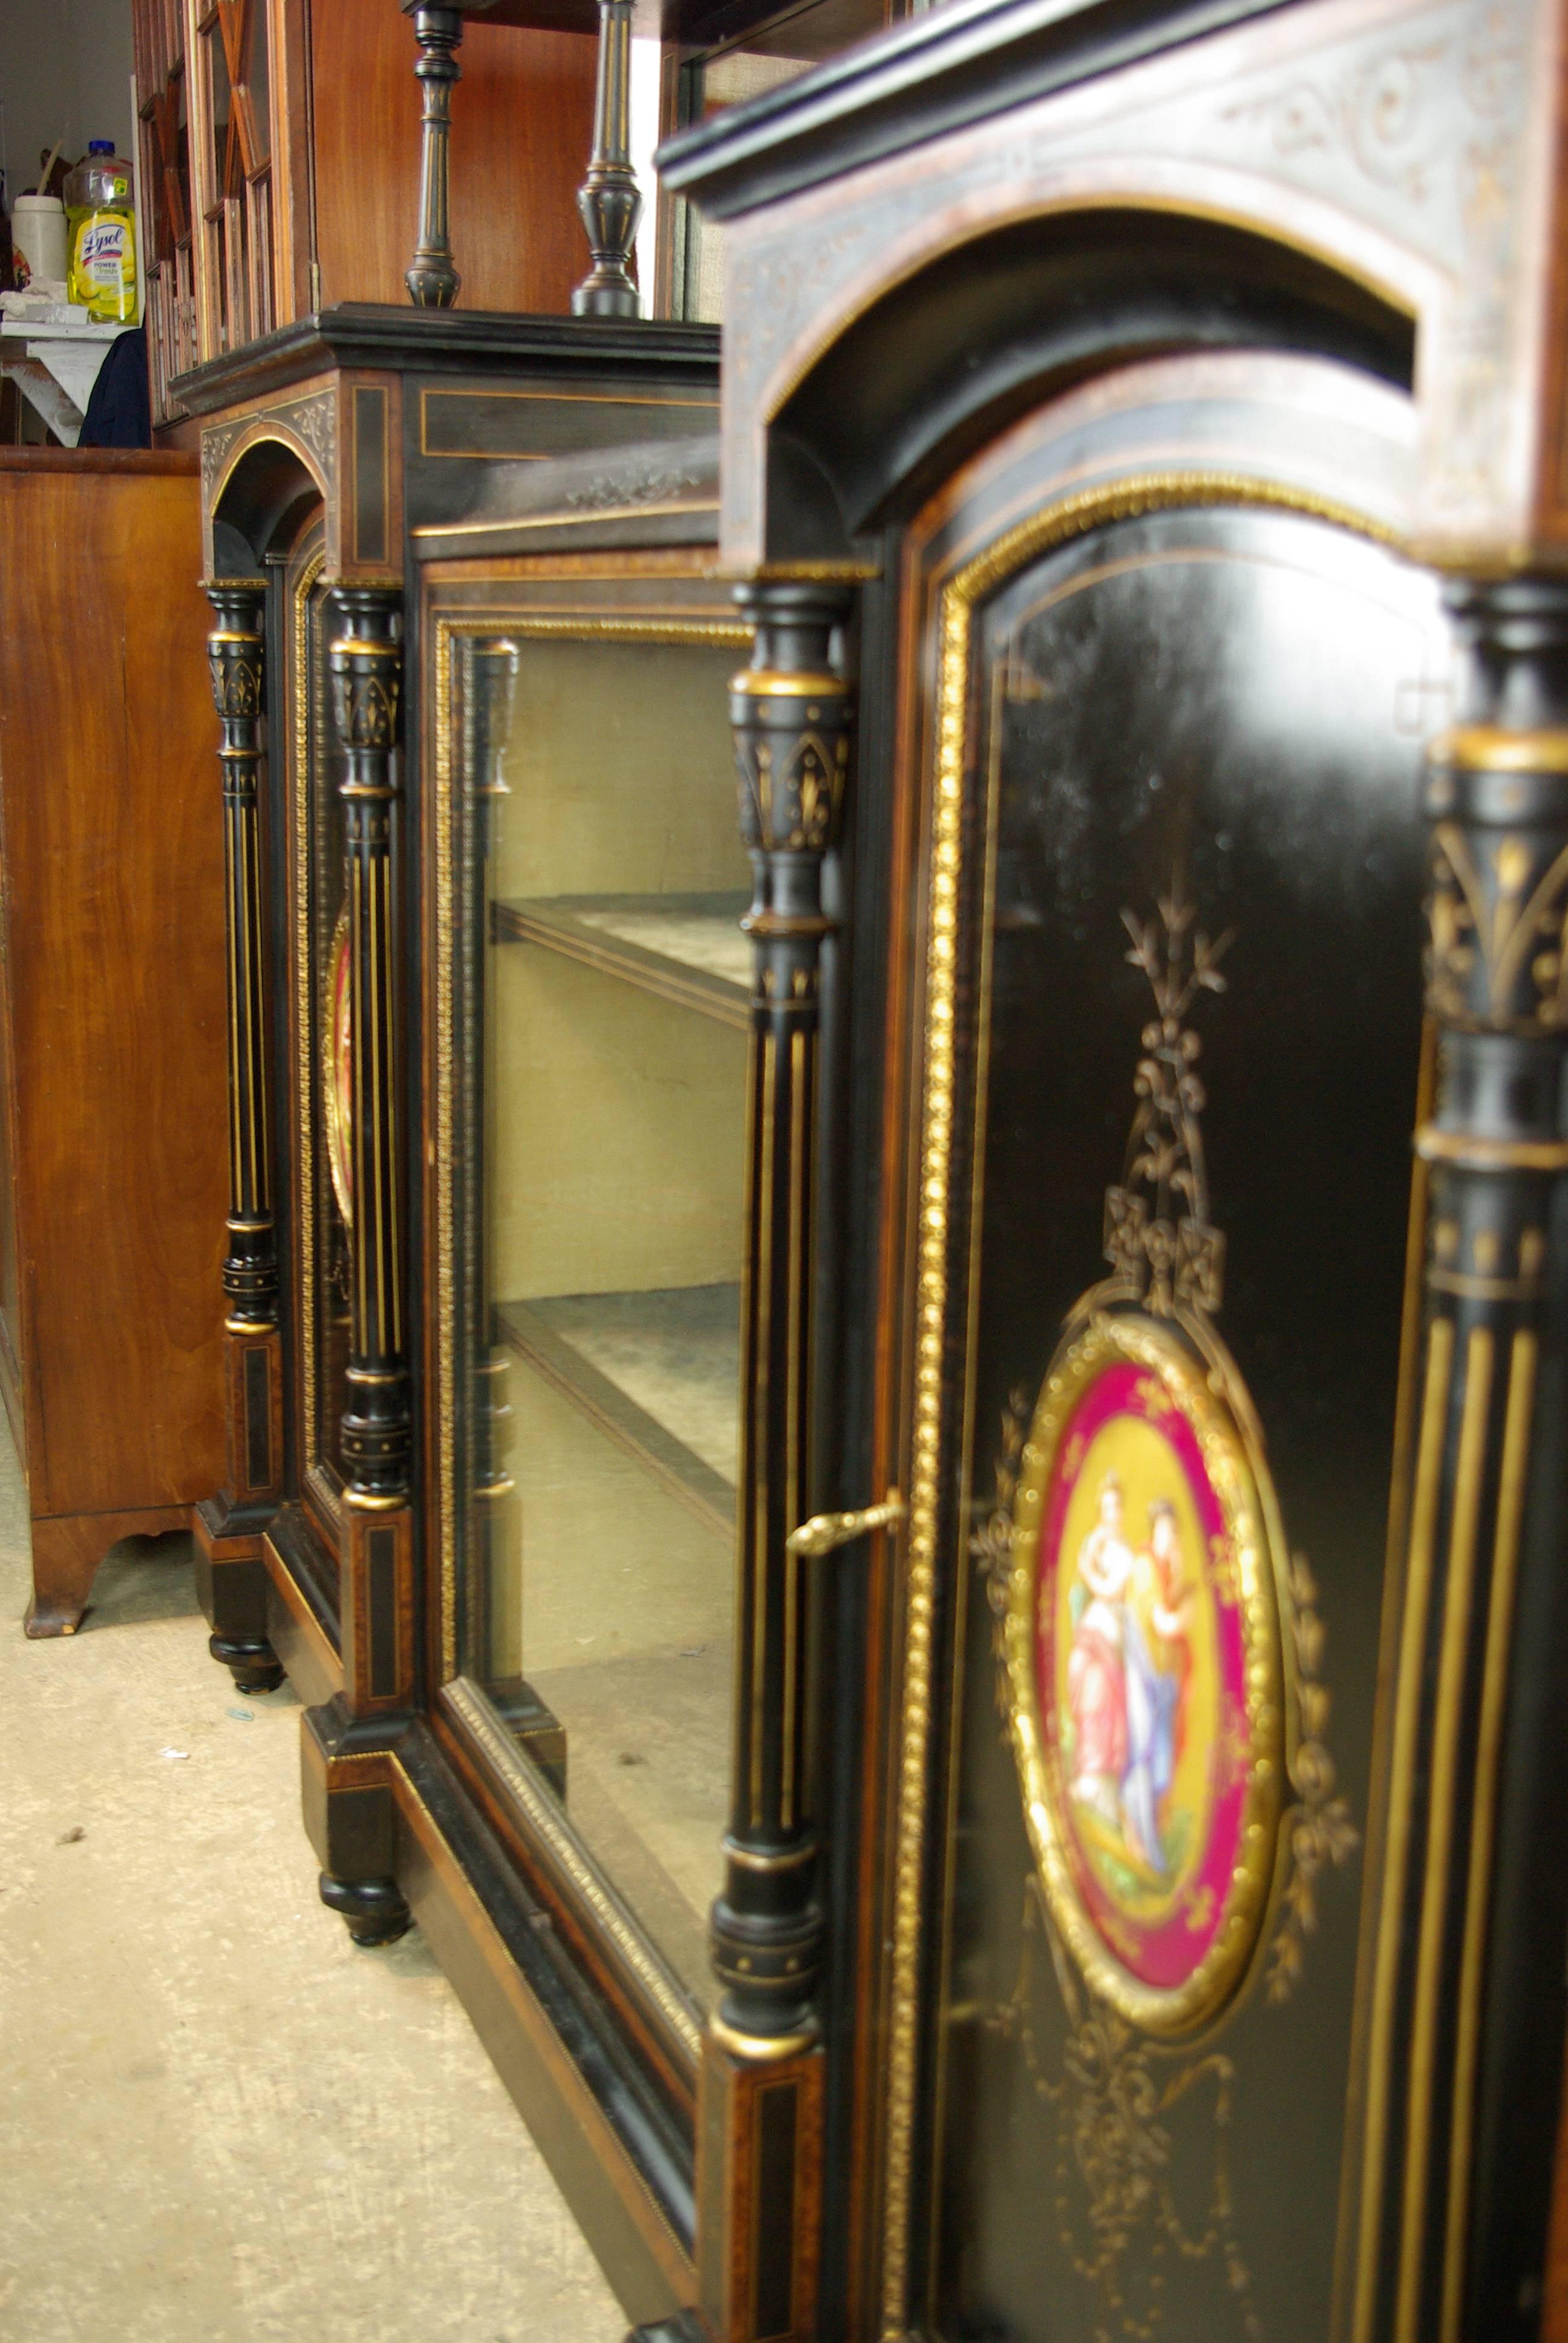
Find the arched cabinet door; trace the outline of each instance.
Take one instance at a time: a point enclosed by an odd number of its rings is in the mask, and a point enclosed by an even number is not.
[[[1549,817],[1519,800],[1499,909],[1473,910],[1503,840],[1424,747],[1465,710],[1462,646],[1433,578],[1406,557],[1413,412],[1403,392],[1326,361],[1232,354],[1134,366],[1038,410],[947,481],[907,534],[890,900],[919,910],[890,929],[889,1094],[876,1483],[908,1493],[885,1586],[893,1662],[881,1776],[893,1785],[865,1834],[859,1972],[867,2001],[851,2087],[879,2211],[859,2260],[884,2332],[1061,2343],[1103,2337],[1457,2335],[1485,2268],[1467,2242],[1495,2212],[1487,2094],[1510,2054],[1492,2003],[1516,1955],[1494,1923],[1502,1684],[1513,1606],[1539,1601],[1520,1493],[1535,1384],[1548,1177],[1483,1194],[1432,1121],[1440,1038],[1455,1083],[1451,993],[1515,921],[1533,1006],[1556,985]],[[1519,2214],[1543,2235],[1556,2073],[1521,2112],[1535,2143]],[[1422,986],[1435,813],[1437,909]]]

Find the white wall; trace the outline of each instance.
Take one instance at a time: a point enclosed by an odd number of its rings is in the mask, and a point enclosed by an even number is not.
[[[132,65],[131,0],[0,0],[0,159],[5,169],[8,198],[36,184],[41,155],[59,138],[70,160],[76,161],[93,137],[114,138],[119,154],[136,161],[129,85]]]

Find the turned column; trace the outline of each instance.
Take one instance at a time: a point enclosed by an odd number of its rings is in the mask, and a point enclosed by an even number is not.
[[[350,1503],[365,1511],[392,1511],[407,1505],[411,1435],[403,1308],[400,1092],[397,1065],[400,977],[397,943],[399,923],[394,883],[394,813],[399,788],[396,763],[403,651],[392,630],[401,607],[397,588],[338,588],[341,631],[328,651],[334,718],[347,771],[340,790],[346,811],[347,895],[349,913],[352,1109],[350,1330],[347,1407],[342,1420],[342,1449]]]
[[[809,1509],[810,1304],[820,947],[833,924],[822,909],[821,868],[839,834],[849,756],[850,699],[829,656],[847,598],[835,588],[782,581],[742,588],[737,599],[756,628],[753,660],[730,685],[741,833],[754,872],[754,900],[745,922],[755,952],[748,1101],[750,1212],[742,1321],[736,1706],[725,1883],[711,1916],[712,1961],[722,1992],[705,2042],[699,2183],[700,2301],[721,2343],[809,2332],[817,2285],[818,2237],[811,2187],[820,2126],[822,2061],[813,2002],[823,1943],[812,1814],[809,1682],[809,1560],[789,1543]],[[770,2199],[766,2220],[745,2214],[762,2192]]]
[[[577,197],[595,266],[571,296],[574,316],[638,318],[642,306],[628,266],[643,206],[629,156],[631,0],[599,0],[599,27],[593,151],[587,177]]]
[[[1380,1862],[1368,1869],[1377,1923],[1361,2111],[1362,2194],[1348,2330],[1355,2343],[1449,2343],[1534,2333],[1563,2050],[1568,1904],[1561,1866],[1568,1741],[1556,1679],[1567,1631],[1560,1513],[1565,1429],[1561,1359],[1568,1165],[1568,585],[1524,580],[1449,590],[1471,670],[1462,721],[1430,750],[1425,806],[1432,827],[1428,1010],[1439,1031],[1436,1108],[1414,1142],[1429,1183],[1422,1339],[1416,1365],[1411,1469],[1394,1501],[1403,1544]]]
[[[264,1335],[277,1324],[278,1270],[271,1189],[269,1098],[258,799],[265,660],[265,586],[248,582],[208,588],[219,623],[207,640],[215,704],[220,720],[228,948],[227,997],[230,1089],[230,1179],[229,1245],[221,1273],[228,1305],[226,1327],[235,1336]]]
[[[415,69],[422,93],[419,238],[404,282],[416,307],[452,307],[462,282],[452,257],[449,221],[449,138],[452,88],[462,75],[455,55],[463,37],[463,7],[457,5],[426,5],[426,0],[404,0],[404,14],[411,15],[419,53]]]
[[[226,1299],[226,1486],[196,1510],[198,1589],[213,1631],[209,1649],[247,1693],[273,1688],[283,1674],[266,1635],[265,1576],[260,1564],[260,1533],[276,1507],[282,1486],[282,1410],[278,1262],[272,1189],[272,1143],[259,769],[264,752],[266,585],[259,579],[219,580],[207,588],[217,622],[207,645],[215,706],[219,719],[225,841],[230,1194],[222,1281]]]
[[[338,630],[327,651],[333,718],[345,764],[346,890],[349,919],[350,1116],[349,1352],[340,1447],[345,1471],[339,1578],[343,1694],[326,1707],[307,1712],[304,1752],[306,1822],[322,1863],[321,1895],[361,1945],[390,1942],[408,1926],[409,1909],[394,1876],[395,1831],[385,1741],[412,1701],[416,1665],[410,1404],[404,1278],[405,1237],[398,806],[401,678],[400,591],[395,585],[337,588]]]

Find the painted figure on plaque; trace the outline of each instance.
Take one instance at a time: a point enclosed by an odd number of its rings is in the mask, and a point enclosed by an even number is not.
[[[1073,1625],[1067,1679],[1073,1742],[1072,1795],[1114,1834],[1134,1865],[1161,1881],[1170,1875],[1166,1805],[1185,1744],[1184,1704],[1190,1672],[1187,1624],[1192,1595],[1182,1559],[1178,1510],[1167,1496],[1150,1504],[1148,1542],[1135,1554],[1123,1534],[1124,1494],[1120,1477],[1108,1473],[1100,1487],[1097,1521],[1081,1545],[1070,1606]]]

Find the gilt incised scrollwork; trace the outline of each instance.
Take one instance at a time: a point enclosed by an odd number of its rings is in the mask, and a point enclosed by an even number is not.
[[[1251,2343],[1263,2333],[1253,2302],[1252,2279],[1237,2236],[1230,2173],[1230,2134],[1236,2080],[1233,2062],[1220,2051],[1171,2061],[1118,2015],[1084,1995],[1057,1936],[1035,1880],[1024,1891],[1018,1972],[1011,1995],[982,2021],[990,2033],[1017,2046],[1032,2094],[1055,2119],[1051,2206],[1059,2241],[1076,2275],[1093,2290],[1096,2343],[1147,2343],[1162,2327],[1169,2267],[1213,2261],[1218,2265],[1235,2310],[1235,2328]],[[1037,1946],[1044,1938],[1069,2025],[1059,2072],[1040,2045],[1035,2021]],[[1197,2154],[1207,2160],[1207,2180],[1194,2221],[1192,2181],[1185,2177],[1179,2204],[1175,2171]],[[1130,2265],[1138,2247],[1147,2268],[1140,2282]]]
[[[397,645],[361,641],[355,644],[356,666],[334,670],[332,679],[335,721],[344,747],[377,750],[389,750],[396,739],[400,682],[400,654]],[[384,665],[380,672],[369,665],[377,656]]]
[[[1017,1765],[1035,1870],[1026,1895],[1024,1969],[992,2028],[1016,2041],[1037,2096],[1058,2114],[1057,2218],[1064,2250],[1096,2296],[1101,2335],[1149,2338],[1162,2323],[1166,2256],[1220,2261],[1246,2334],[1258,2331],[1231,2213],[1223,2146],[1236,2078],[1225,2056],[1181,2046],[1217,2023],[1260,1966],[1270,2003],[1287,2001],[1302,1975],[1323,1872],[1345,1862],[1359,1841],[1326,1745],[1331,1709],[1317,1584],[1304,1556],[1289,1554],[1259,1418],[1238,1368],[1212,1324],[1222,1293],[1223,1238],[1210,1222],[1195,1003],[1227,988],[1219,967],[1233,939],[1211,940],[1175,884],[1148,920],[1124,910],[1129,961],[1147,977],[1156,1012],[1141,1031],[1125,1172],[1106,1199],[1106,1251],[1114,1273],[1071,1309],[1039,1392],[1016,1387],[1003,1413],[993,1503],[970,1542],[991,1612],[999,1706]],[[1201,2093],[1212,2105],[1213,2177],[1207,2225],[1194,2232],[1176,2211],[1169,2114]],[[1039,2048],[1027,1982],[1037,1899],[1068,2025],[1058,2072]]]
[[[1433,1010],[1451,1023],[1469,1021],[1478,970],[1484,987],[1484,1018],[1520,1030],[1558,1030],[1568,1024],[1568,849],[1544,861],[1528,837],[1507,831],[1478,850],[1458,822],[1438,822],[1433,836],[1433,887],[1429,907],[1431,940],[1428,993]]]
[[[787,677],[747,670],[735,687],[749,704],[749,720],[736,729],[740,834],[748,851],[823,853],[835,837],[847,769],[849,737],[840,728],[845,688],[833,675]]]
[[[1186,1020],[1200,993],[1226,989],[1219,964],[1233,938],[1228,933],[1213,941],[1193,927],[1194,910],[1175,888],[1159,905],[1159,921],[1141,922],[1131,910],[1121,914],[1132,943],[1126,959],[1145,971],[1153,992],[1157,1018],[1144,1028],[1134,1088],[1141,1102],[1132,1125],[1123,1181],[1106,1192],[1105,1254],[1150,1311],[1168,1317],[1179,1302],[1212,1313],[1221,1306],[1224,1238],[1209,1222],[1201,1118],[1205,1095],[1196,1067],[1202,1044]]]

